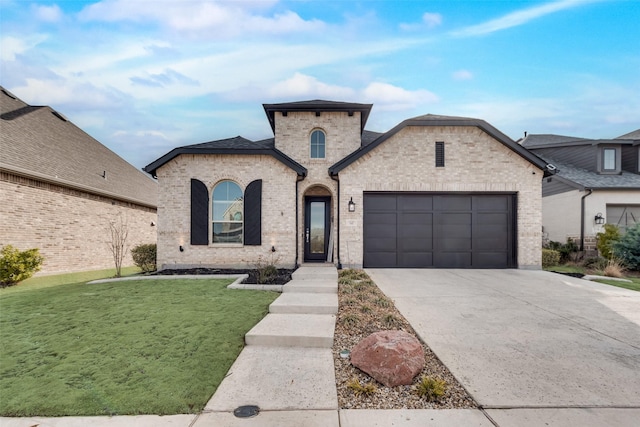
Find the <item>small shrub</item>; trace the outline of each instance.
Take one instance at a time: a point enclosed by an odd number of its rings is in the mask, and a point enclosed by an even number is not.
[[[594,270],[604,270],[608,263],[608,259],[601,257],[590,257],[592,258],[587,258],[583,261],[582,265],[586,268]]]
[[[278,271],[276,265],[279,261],[281,257],[275,256],[272,252],[270,259],[268,260],[260,256],[255,264],[255,267],[258,283],[263,284],[268,284],[272,282],[278,275]]]
[[[563,244],[555,241],[550,241],[545,249],[549,249],[554,250],[559,252],[560,256],[560,260],[556,265],[560,263],[565,263],[571,259],[573,254],[579,250],[579,248],[575,242],[572,239],[568,238],[566,243]]]
[[[618,258],[624,263],[627,268],[634,270],[640,270],[640,222],[633,227],[628,228],[626,233],[616,242],[613,243],[613,250],[617,258]]]
[[[542,268],[546,268],[558,265],[560,261],[561,256],[559,251],[551,249],[542,249]]]
[[[339,284],[346,285],[352,285],[354,282],[352,278],[344,276],[340,277],[339,276],[338,282]]]
[[[137,266],[145,273],[156,271],[157,244],[141,244],[134,247],[131,251],[132,257],[135,264]]]
[[[387,308],[391,306],[391,302],[386,298],[382,297],[378,298],[373,302],[376,304],[376,305],[382,308]]]
[[[348,269],[344,269],[339,272],[339,277],[342,278],[346,278],[354,280],[359,280],[368,279],[368,277],[366,273],[362,270]]]
[[[446,381],[439,379],[423,375],[419,381],[414,387],[414,390],[418,396],[426,398],[427,400],[431,402],[439,400],[446,393],[447,385]]]
[[[372,309],[369,305],[364,304],[360,307],[360,311],[363,313],[369,313],[373,310]]]
[[[597,248],[599,252],[604,258],[611,259],[613,256],[613,247],[614,243],[620,240],[621,236],[620,232],[617,226],[612,224],[604,224],[604,232],[597,233]]]
[[[348,298],[350,299],[345,299],[344,304],[348,306],[354,306],[358,304],[358,301],[354,300],[356,299]]]
[[[360,320],[359,316],[355,314],[345,314],[341,319],[342,324],[345,326],[355,326],[359,324]]]
[[[625,270],[624,265],[622,262],[612,257],[608,262],[608,263],[604,269],[604,275],[609,277],[622,278],[624,270]]]
[[[399,319],[394,315],[390,313],[384,315],[382,319],[382,323],[387,327],[394,327],[399,321]]]
[[[356,296],[357,299],[363,302],[369,301],[370,297],[369,293],[365,292],[359,292]]]
[[[40,270],[44,259],[40,254],[37,248],[21,251],[11,245],[5,245],[0,252],[0,287],[12,286],[33,276],[36,272]]]
[[[356,378],[354,377],[347,383],[347,387],[353,391],[356,396],[365,395],[369,395],[373,394],[377,391],[377,387],[371,382],[363,384]]]

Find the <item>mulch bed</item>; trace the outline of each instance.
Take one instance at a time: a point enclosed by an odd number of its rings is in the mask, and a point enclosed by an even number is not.
[[[285,284],[291,280],[291,275],[296,270],[290,269],[277,269],[277,275],[263,282],[258,282],[258,271],[254,269],[226,269],[204,268],[192,268],[190,269],[167,269],[154,273],[158,275],[211,275],[218,274],[222,275],[237,274],[247,274],[250,276],[241,283],[247,284],[266,284],[281,285]]]

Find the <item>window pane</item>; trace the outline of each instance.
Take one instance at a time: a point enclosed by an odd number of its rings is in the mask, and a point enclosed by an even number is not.
[[[616,168],[616,157],[615,159],[616,150],[612,148],[606,148],[604,149],[603,158],[603,169],[608,170],[615,170]]]
[[[213,243],[242,243],[243,239],[243,224],[244,204],[242,191],[236,183],[229,181],[225,181],[218,184],[213,191],[212,204],[212,209]]]
[[[310,148],[311,158],[325,158],[325,134],[321,131],[317,130],[312,132],[310,140]]]
[[[243,223],[230,223],[213,223],[213,243],[242,243],[243,229]]]

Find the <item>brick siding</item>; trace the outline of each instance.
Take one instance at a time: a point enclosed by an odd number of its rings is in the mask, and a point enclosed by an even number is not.
[[[76,190],[50,183],[18,176],[3,172],[0,175],[0,200],[12,202],[0,204],[0,245],[10,244],[19,249],[39,248],[45,259],[40,275],[114,268],[114,261],[107,244],[109,240],[108,230],[109,222],[115,220],[121,214],[128,225],[129,233],[128,243],[130,247],[143,243],[156,243],[156,228],[151,226],[151,222],[157,222],[157,215],[154,209]],[[129,253],[124,260],[123,265],[127,266],[134,265]]]

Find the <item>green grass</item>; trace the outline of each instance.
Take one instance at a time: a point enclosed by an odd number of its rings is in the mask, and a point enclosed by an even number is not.
[[[601,280],[597,280],[597,282],[606,284],[623,288],[640,292],[640,278],[628,277],[624,277],[628,280],[631,280],[631,283],[627,282],[616,281],[603,279]]]
[[[225,289],[230,280],[199,280],[178,279],[116,282],[94,285],[76,283],[33,289],[28,292],[0,292],[0,416],[37,416],[194,413],[202,410],[243,347],[245,333],[267,313],[268,306],[278,295],[272,292]]]
[[[87,271],[83,272],[49,275],[33,277],[13,286],[5,288],[0,288],[0,296],[4,293],[19,292],[27,291],[66,284],[74,283],[87,282],[100,279],[115,277],[115,268],[111,269]],[[131,267],[123,267],[121,270],[121,276],[131,276],[137,274],[141,271],[138,267],[133,266]]]

